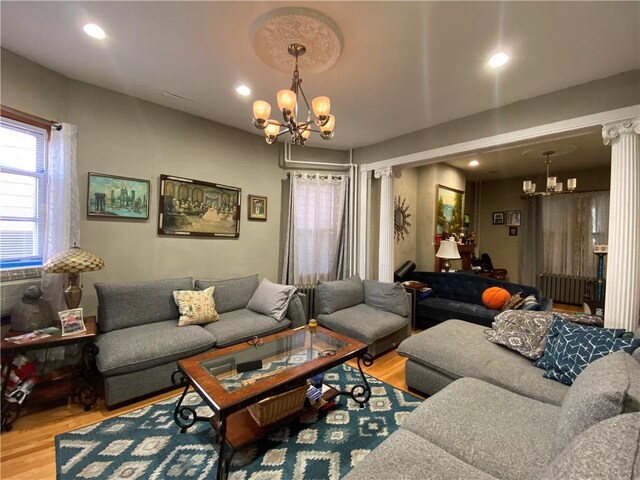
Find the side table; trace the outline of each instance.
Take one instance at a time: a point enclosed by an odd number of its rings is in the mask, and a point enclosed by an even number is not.
[[[18,344],[5,340],[10,337],[26,333],[9,330],[2,339],[1,344],[2,355],[7,357],[8,367],[4,377],[1,392],[2,405],[1,414],[1,431],[9,431],[20,414],[21,404],[14,401],[8,401],[6,394],[9,378],[13,369],[13,362],[17,354],[30,351],[77,344],[82,344],[82,362],[81,367],[70,370],[68,366],[61,369],[63,375],[57,379],[40,382],[34,387],[34,391],[38,391],[38,395],[42,394],[46,399],[55,395],[47,394],[44,390],[48,388],[52,390],[59,390],[60,378],[67,379],[71,377],[80,379],[79,386],[75,386],[72,390],[66,389],[66,394],[77,398],[87,412],[97,402],[97,392],[92,380],[96,372],[94,360],[99,351],[98,347],[95,343],[96,335],[96,320],[94,316],[84,317],[86,331],[78,334],[63,336],[60,333],[26,343]]]
[[[416,329],[416,300],[418,292],[423,289],[429,287],[428,284],[417,281],[407,281],[402,284],[407,292],[411,294],[411,325],[412,329]]]

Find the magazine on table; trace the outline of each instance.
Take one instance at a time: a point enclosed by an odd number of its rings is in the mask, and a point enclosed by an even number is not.
[[[24,344],[52,336],[48,333],[35,331],[24,334],[10,337],[6,337],[5,340],[9,341],[16,344]]]

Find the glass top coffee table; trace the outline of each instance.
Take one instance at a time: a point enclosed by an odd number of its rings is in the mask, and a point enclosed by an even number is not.
[[[246,408],[263,399],[286,392],[303,385],[312,377],[356,357],[362,378],[362,385],[356,385],[348,393],[332,389],[324,394],[325,400],[345,393],[361,406],[368,402],[371,392],[361,365],[369,366],[374,362],[367,352],[367,345],[344,335],[319,327],[300,327],[224,348],[204,353],[178,361],[178,367],[172,378],[174,384],[184,386],[184,390],[174,410],[174,418],[182,433],[199,421],[210,422],[216,431],[219,448],[217,479],[226,478],[229,463],[237,449],[261,437],[274,428],[300,416],[302,412],[298,412],[272,424],[261,427],[253,419]],[[214,412],[212,417],[200,417],[191,406],[182,405],[185,395],[191,386]]]

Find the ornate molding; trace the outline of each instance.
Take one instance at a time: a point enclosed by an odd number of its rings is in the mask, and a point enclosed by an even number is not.
[[[251,33],[254,48],[259,58],[271,67],[282,72],[291,73],[294,63],[294,59],[287,51],[288,44],[297,43],[305,45],[307,50],[305,55],[300,57],[299,64],[301,71],[308,73],[317,73],[327,70],[338,60],[342,49],[342,35],[336,24],[330,19],[321,13],[311,9],[300,7],[285,7],[268,12],[257,19],[252,26]]]
[[[388,166],[390,167],[386,167],[374,170],[374,177],[375,179],[379,179],[383,177],[391,177],[394,175],[394,171],[392,167]]]
[[[640,118],[636,118],[632,119],[617,122],[607,123],[603,125],[602,134],[604,144],[608,145],[619,138],[624,135],[640,134]]]

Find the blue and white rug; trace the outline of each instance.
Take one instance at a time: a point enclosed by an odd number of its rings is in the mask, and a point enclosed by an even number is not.
[[[405,416],[422,402],[417,397],[394,388],[372,377],[367,376],[373,392],[369,403],[363,409],[345,395],[337,397],[339,403],[335,408],[315,413],[306,418],[275,430],[267,437],[238,451],[232,460],[229,473],[229,480],[338,479],[344,475],[362,458],[398,428]],[[192,479],[214,478],[217,466],[217,449],[210,426],[204,422],[198,422],[183,435],[172,418],[177,396],[111,419],[77,430],[56,437],[56,466],[58,479]],[[360,372],[346,365],[342,365],[326,372],[325,383],[348,391],[353,385],[361,383]],[[211,415],[211,411],[195,392],[190,392],[183,403],[195,406],[199,415]]]

